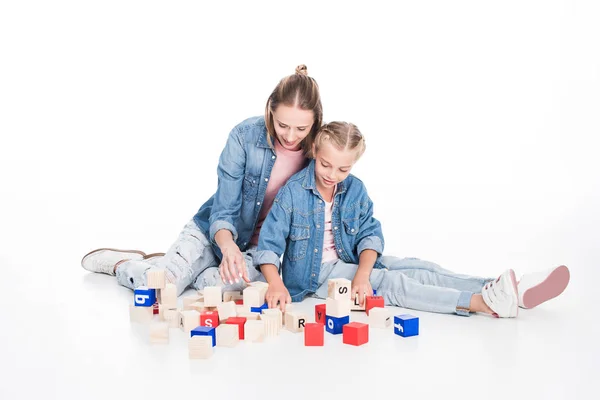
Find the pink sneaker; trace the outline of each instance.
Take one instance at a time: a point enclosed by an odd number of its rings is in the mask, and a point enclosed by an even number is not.
[[[513,318],[518,316],[518,294],[517,283],[514,271],[512,269],[508,269],[495,280],[486,284],[482,290],[482,296],[484,301],[494,312],[494,316],[504,318]]]
[[[519,296],[519,306],[526,309],[535,307],[559,295],[564,291],[568,284],[570,279],[570,274],[569,270],[566,266],[562,265],[548,270],[534,273],[524,274],[518,284]]]

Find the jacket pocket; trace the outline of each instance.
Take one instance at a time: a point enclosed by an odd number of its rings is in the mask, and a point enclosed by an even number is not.
[[[310,237],[309,226],[305,225],[292,224],[290,229],[289,240],[289,248],[287,251],[288,258],[292,261],[296,261],[305,258],[308,246],[308,242]]]
[[[353,236],[357,235],[359,231],[360,223],[359,219],[347,219],[342,221],[345,229],[346,234]]]
[[[244,199],[252,201],[256,199],[258,193],[258,189],[260,180],[259,176],[250,175],[246,175],[243,182],[242,189]]]

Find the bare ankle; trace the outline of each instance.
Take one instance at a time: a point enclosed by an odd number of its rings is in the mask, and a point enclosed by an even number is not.
[[[481,312],[489,314],[493,314],[495,312],[484,302],[483,297],[481,294],[474,294],[471,298],[470,306],[470,310],[473,312]]]

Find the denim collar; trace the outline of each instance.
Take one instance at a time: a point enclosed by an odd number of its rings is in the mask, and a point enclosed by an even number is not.
[[[318,191],[316,186],[315,171],[315,161],[316,160],[312,159],[306,169],[306,172],[302,183],[302,187],[307,190],[311,189],[314,193],[321,197],[320,193]],[[337,188],[335,195],[343,193],[346,191],[345,184],[346,180],[338,183]]]

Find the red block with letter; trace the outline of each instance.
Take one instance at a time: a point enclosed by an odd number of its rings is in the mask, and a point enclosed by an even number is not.
[[[230,317],[224,322],[227,324],[231,324],[238,325],[239,333],[239,338],[240,340],[244,340],[245,334],[244,328],[247,318],[245,317]]]
[[[324,346],[324,324],[320,323],[306,323],[304,327],[305,342],[305,346]]]
[[[215,329],[219,324],[219,316],[217,311],[205,311],[201,313],[200,318],[200,326],[214,327]]]
[[[369,338],[369,326],[366,324],[357,322],[354,322],[343,325],[343,343],[352,345],[359,346],[368,342]]]
[[[315,305],[315,322],[318,323],[325,325],[326,309],[326,304]]]
[[[365,310],[367,315],[369,315],[369,310],[376,307],[384,308],[385,304],[384,300],[382,296],[368,296],[366,297],[366,301]]]

